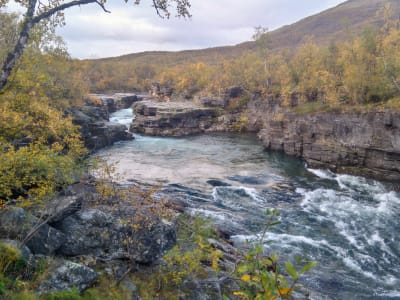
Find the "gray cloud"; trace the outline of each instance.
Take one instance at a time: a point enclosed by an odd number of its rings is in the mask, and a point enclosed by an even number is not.
[[[177,50],[192,49],[236,44],[250,39],[255,27],[261,25],[272,30],[341,3],[345,0],[327,0],[323,1],[303,0],[192,0],[192,18],[188,20],[176,18],[162,19],[157,16],[149,1],[144,1],[138,6],[120,1],[107,4],[112,13],[107,15],[99,7],[93,6],[76,7],[66,11],[67,26],[57,30],[67,43],[71,56],[80,58],[116,56],[129,53],[154,50]]]

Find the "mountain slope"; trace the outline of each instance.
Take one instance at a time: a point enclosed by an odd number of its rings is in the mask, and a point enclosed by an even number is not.
[[[304,41],[307,36],[313,36],[316,43],[322,45],[326,45],[332,41],[340,41],[351,38],[360,34],[367,28],[380,26],[381,21],[377,16],[377,12],[387,3],[391,4],[394,16],[400,15],[400,1],[396,0],[351,0],[337,6],[317,14],[301,20],[291,25],[288,25],[269,33],[271,44],[271,49],[278,50],[297,47]],[[130,54],[117,57],[92,60],[87,60],[90,62],[100,63],[103,61],[135,62],[142,63],[150,62],[155,63],[159,62],[171,66],[186,62],[199,61],[205,61],[211,63],[224,59],[232,58],[255,48],[255,42],[246,42],[233,46],[229,46],[174,52],[161,51],[145,52]]]

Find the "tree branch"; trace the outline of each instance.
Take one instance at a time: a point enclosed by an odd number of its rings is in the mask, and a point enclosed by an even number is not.
[[[111,13],[111,11],[107,10],[105,7],[104,3],[99,2],[101,1],[96,1],[97,4],[102,8],[104,12],[109,13]]]
[[[33,24],[37,24],[38,23],[42,20],[50,17],[59,12],[71,7],[76,6],[84,5],[94,3],[98,3],[104,9],[104,5],[101,5],[100,4],[97,0],[77,0],[69,2],[68,2],[55,7],[51,9],[40,14],[33,18]],[[106,11],[108,12],[109,11],[105,10]]]
[[[160,18],[164,18],[164,17],[161,13],[159,9],[159,7],[156,1],[157,0],[153,0],[153,5],[155,9],[157,14]]]

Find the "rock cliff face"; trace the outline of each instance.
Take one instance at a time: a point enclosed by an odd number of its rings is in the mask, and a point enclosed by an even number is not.
[[[377,113],[321,113],[308,115],[282,114],[274,118],[272,113],[264,116],[262,129],[258,133],[259,137],[267,149],[279,150],[288,154],[304,158],[310,167],[327,168],[339,172],[358,174],[384,180],[400,180],[400,113],[383,112]]]
[[[100,94],[93,94],[91,95],[92,97],[97,98],[103,103],[103,105],[107,110],[110,113],[116,112],[118,110],[123,109],[130,108],[133,103],[142,100],[142,98],[133,93],[117,93],[115,94],[110,95]]]
[[[208,131],[216,122],[219,114],[217,108],[211,108],[201,107],[189,102],[169,102],[143,101],[133,104],[133,109],[136,116],[130,128],[131,131],[148,135],[159,136],[180,136],[194,134]]]
[[[91,106],[87,105],[74,109],[70,112],[73,118],[74,124],[79,125],[81,128],[82,137],[85,143],[85,145],[89,150],[94,151],[98,150],[107,146],[109,146],[118,141],[125,140],[132,140],[133,138],[131,134],[127,132],[126,126],[122,124],[117,124],[109,122],[109,115],[105,106]]]

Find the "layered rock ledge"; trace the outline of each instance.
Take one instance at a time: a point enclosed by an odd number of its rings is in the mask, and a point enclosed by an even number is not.
[[[181,136],[211,131],[213,126],[217,123],[220,114],[217,108],[204,107],[188,102],[160,102],[148,100],[134,103],[132,107],[135,115],[136,116],[130,128],[130,131],[147,135],[156,136]]]
[[[263,127],[259,133],[259,137],[267,149],[283,151],[287,154],[302,157],[309,166],[317,168],[328,168],[337,172],[361,175],[383,180],[395,181],[399,182],[400,178],[400,113],[388,112],[376,112],[372,113],[322,113],[303,115],[286,113],[279,119],[274,119],[271,115],[263,120]]]
[[[96,98],[100,100],[109,113],[112,113],[117,111],[117,110],[130,108],[133,103],[139,101],[143,100],[142,96],[138,96],[137,94],[133,93],[116,93],[114,94],[91,94],[90,97]]]

